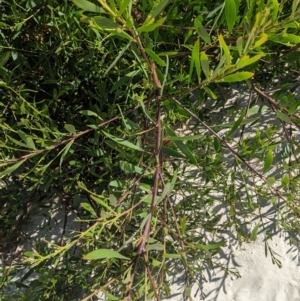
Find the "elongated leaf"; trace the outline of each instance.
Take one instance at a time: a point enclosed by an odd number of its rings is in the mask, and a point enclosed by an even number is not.
[[[250,78],[255,74],[252,72],[238,72],[236,73],[225,76],[222,80],[221,78],[220,82],[237,82],[245,80]]]
[[[226,136],[229,137],[241,124],[244,119],[245,116],[247,111],[246,108],[244,108],[240,116],[236,122],[234,124],[229,132]]]
[[[209,88],[205,86],[203,88],[208,95],[213,99],[215,99],[213,100],[217,99],[217,97],[210,88]]]
[[[10,175],[12,173],[26,161],[27,160],[24,160],[20,161],[4,170],[5,171],[0,172],[0,178],[2,178],[7,175]]]
[[[178,148],[192,163],[196,164],[197,162],[196,158],[194,156],[190,150],[186,145],[181,142],[183,141],[178,141],[174,140],[176,145]],[[170,137],[177,137],[177,136],[170,128],[166,126],[166,130]]]
[[[125,161],[120,161],[120,167],[124,172],[128,174],[132,173],[136,173],[141,174],[143,173],[143,168],[140,167]]]
[[[181,255],[179,254],[173,254],[165,253],[163,256],[166,258],[181,259]]]
[[[237,47],[240,57],[242,57],[243,53],[243,37],[239,37],[236,42]]]
[[[300,36],[299,36],[292,34],[277,35],[273,34],[275,35],[269,35],[269,40],[272,40],[274,42],[286,45],[292,45],[294,43],[300,43]]]
[[[152,17],[154,18],[160,14],[168,4],[170,0],[163,0],[158,3],[158,4],[153,10],[151,14]]]
[[[292,11],[291,15],[293,18],[296,12],[297,8],[297,6],[298,6],[300,1],[298,0],[293,0],[292,7]]]
[[[256,55],[250,58],[248,55],[246,55],[240,59],[238,63],[237,64],[237,68],[242,68],[252,64],[260,60],[264,55],[263,53]]]
[[[90,212],[92,216],[97,217],[97,215],[93,208],[90,204],[86,203],[82,203],[80,204],[86,211]]]
[[[240,125],[243,125],[256,122],[258,119],[259,121],[259,117],[254,117],[252,118],[248,118],[243,120]],[[218,124],[217,127],[231,128],[234,124],[236,122],[228,122],[230,123],[226,123]]]
[[[114,136],[104,131],[102,131],[106,137],[107,137],[113,141],[121,145],[125,146],[134,150],[141,151],[143,151],[144,150],[132,143],[127,140]]]
[[[98,114],[92,111],[88,110],[82,110],[80,111],[79,112],[79,113],[85,116],[94,116],[100,119],[101,120],[103,120]]]
[[[138,31],[141,32],[151,32],[153,31],[164,23],[167,17],[164,17],[160,19],[154,23],[152,22],[149,24],[142,25],[142,26],[138,28]],[[153,20],[154,22],[154,19]]]
[[[101,198],[91,194],[90,197],[98,204],[112,212],[114,212],[114,210],[104,201]]]
[[[103,293],[107,299],[107,300],[116,301],[120,300],[120,298],[113,295],[107,291],[105,290],[103,290]]]
[[[167,140],[174,141],[191,141],[203,138],[203,134],[198,134],[200,135],[186,136],[169,136],[165,139]]]
[[[200,249],[202,249],[206,251],[214,249],[217,249],[221,247],[226,246],[226,242],[224,241],[220,241],[220,242],[212,244],[202,245],[204,244],[195,244],[195,248],[196,247]]]
[[[145,49],[146,52],[152,59],[154,61],[161,66],[165,67],[166,65],[166,63],[157,55],[150,49],[148,48]]]
[[[211,42],[210,36],[209,35],[205,28],[203,27],[199,19],[196,18],[194,21],[194,25],[195,29],[199,36],[205,43],[210,44]]]
[[[273,22],[275,22],[277,19],[278,12],[279,8],[279,4],[277,0],[272,0],[272,4],[273,8],[272,17]]]
[[[177,158],[185,158],[185,156],[178,152],[172,149],[165,146],[162,146],[162,151],[165,155]]]
[[[180,226],[181,234],[182,234],[184,235],[186,230],[186,226],[187,218],[188,217],[184,216],[183,217],[181,220]]]
[[[219,140],[219,138],[218,140],[215,136],[214,139],[214,147],[216,152],[218,153],[219,152],[221,148],[221,144]]]
[[[190,296],[192,291],[192,287],[186,287],[184,292],[184,296],[187,297],[189,297]]]
[[[192,79],[193,67],[195,66],[197,76],[199,83],[201,80],[201,69],[199,56],[200,46],[200,41],[198,38],[193,48],[192,53],[192,57],[190,67],[190,80]]]
[[[129,260],[130,259],[126,257],[115,251],[108,249],[97,249],[83,256],[83,259],[88,260],[106,259],[110,259],[114,258],[119,259]]]
[[[260,40],[257,40],[252,48],[253,49],[255,49],[259,47],[263,44],[268,40],[268,35],[264,33],[263,33],[259,39]]]
[[[231,58],[229,49],[222,35],[220,34],[218,37],[220,45],[225,55],[227,64],[230,65],[231,63]]]
[[[163,191],[161,195],[157,201],[157,205],[158,204],[172,191],[173,188],[173,184],[172,186],[171,183],[167,183],[165,186]]]
[[[290,180],[288,173],[287,175],[286,173],[282,180],[282,187],[287,186],[289,184]]]
[[[59,165],[61,170],[61,166],[62,164],[64,159],[68,153],[70,148],[72,145],[74,141],[75,140],[71,140],[65,147],[63,152],[60,158],[60,162]]]
[[[235,22],[237,15],[236,5],[235,0],[225,0],[225,17],[228,29],[230,33],[232,32]]]
[[[80,8],[86,11],[94,12],[99,13],[106,13],[105,10],[104,10],[98,6],[88,1],[84,0],[73,0],[73,3]]]
[[[26,144],[30,149],[36,150],[36,148],[33,140],[31,136],[21,131],[18,131],[18,134],[21,138]]]
[[[273,154],[272,150],[269,150],[265,158],[264,163],[263,171],[264,173],[269,169],[273,162]]]
[[[208,57],[205,52],[201,52],[200,56],[201,66],[204,73],[207,79],[211,78],[210,77],[209,66],[209,61]]]
[[[150,244],[146,246],[146,250],[149,251],[153,250],[158,251],[163,251],[164,249],[164,245],[159,243],[154,243],[156,244]]]
[[[96,16],[91,19],[92,20],[96,23],[94,24],[98,25],[101,28],[105,30],[110,30],[120,28],[120,25],[116,23],[112,20],[111,19],[99,16]]]
[[[256,240],[257,234],[260,224],[257,224],[252,231],[250,236],[250,240],[252,241]]]
[[[119,13],[120,15],[125,11],[129,4],[132,0],[122,0],[120,4],[120,8]]]
[[[276,110],[276,114],[278,118],[279,117],[282,121],[289,123],[291,123],[291,120],[289,116],[285,114],[278,110],[277,112]]]

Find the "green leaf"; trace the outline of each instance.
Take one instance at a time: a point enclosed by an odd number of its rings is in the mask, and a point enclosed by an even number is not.
[[[218,138],[214,137],[214,147],[216,152],[218,153],[219,152],[221,148],[221,144]]]
[[[256,122],[259,118],[260,117],[255,117],[251,118],[248,118],[243,120],[240,125],[243,125]],[[218,124],[217,127],[231,128],[235,123],[236,122],[228,122],[230,123],[226,123]]]
[[[68,132],[72,134],[76,134],[76,130],[74,126],[75,125],[69,124],[65,124],[64,127]]]
[[[270,35],[268,36],[271,41],[282,44],[289,46],[292,46],[293,43],[300,43],[300,36],[292,34],[275,35],[274,33],[274,35]]]
[[[236,5],[235,0],[225,0],[225,17],[228,29],[230,33],[232,32],[235,22],[237,16]]]
[[[158,56],[150,49],[148,48],[145,49],[146,52],[152,59],[154,61],[161,66],[165,67],[166,65],[166,63]]]
[[[292,7],[292,11],[291,15],[293,18],[296,12],[297,8],[297,6],[298,6],[300,1],[298,0],[293,0]]]
[[[272,17],[273,22],[275,22],[277,19],[278,12],[279,8],[279,4],[277,0],[272,0],[272,4],[273,8]]]
[[[285,174],[285,175],[282,180],[282,187],[286,186],[290,183],[290,179],[288,174]]]
[[[273,177],[270,177],[266,179],[266,183],[269,187],[273,185],[276,181],[277,180]]]
[[[114,211],[104,200],[99,197],[92,194],[89,196],[97,203],[103,207],[109,210],[109,211],[114,212]]]
[[[195,65],[197,77],[199,82],[201,81],[201,69],[199,56],[200,46],[200,42],[198,38],[194,45],[192,52],[191,64],[190,65],[189,77],[190,81],[192,80],[193,68]]]
[[[277,117],[278,117],[283,121],[289,123],[291,123],[291,120],[289,116],[285,114],[278,110],[276,112]]]
[[[244,119],[244,118],[246,114],[247,110],[245,107],[241,113],[240,117],[238,119],[234,124],[229,132],[226,136],[229,137],[241,124]]]
[[[80,111],[79,112],[79,113],[85,116],[94,116],[100,119],[101,120],[103,120],[98,114],[92,111],[88,110],[82,110]]]
[[[84,0],[73,0],[73,3],[80,8],[86,11],[94,12],[99,13],[105,13],[107,12],[98,6],[88,1]]]
[[[190,297],[192,291],[192,287],[186,287],[184,292],[184,296],[186,297]]]
[[[167,183],[165,186],[163,191],[161,195],[157,201],[157,205],[158,204],[172,191],[174,185],[170,184],[172,183]]]
[[[181,234],[183,234],[184,236],[186,229],[186,224],[187,218],[188,217],[184,216],[183,217],[181,220],[180,226]]]
[[[201,38],[203,39],[205,43],[210,44],[211,42],[210,36],[209,35],[205,28],[203,27],[199,19],[196,18],[194,21],[194,26],[196,31],[200,37]]]
[[[167,17],[162,17],[164,18],[159,19],[157,22],[143,25],[137,29],[139,33],[140,32],[150,32],[154,31],[157,27],[161,26],[165,21]]]
[[[113,141],[121,145],[125,146],[134,150],[141,151],[143,151],[144,150],[132,143],[127,140],[114,136],[104,131],[102,131],[106,137],[107,137]]]
[[[196,247],[200,249],[202,249],[206,251],[214,249],[217,249],[221,247],[226,246],[226,242],[224,241],[220,241],[220,242],[212,244],[202,245],[204,244],[195,244],[195,248]]]
[[[18,131],[18,134],[21,138],[26,144],[28,148],[35,150],[36,150],[36,148],[33,140],[31,136],[21,131]]]
[[[171,157],[180,158],[185,158],[185,156],[178,152],[172,149],[165,146],[162,146],[162,152],[166,155]]]
[[[126,9],[129,5],[129,3],[133,0],[122,0],[120,4],[119,16],[120,15],[126,10]]]
[[[132,164],[128,162],[124,161],[120,161],[120,167],[125,173],[130,174],[134,173],[141,174],[143,173],[143,168],[140,167]]]
[[[194,156],[188,147],[181,141],[177,141],[174,139],[176,145],[179,149],[192,163],[196,164],[197,162],[196,158]],[[166,125],[166,130],[170,137],[168,138],[171,139],[177,137],[177,135],[167,126]]]
[[[168,4],[170,0],[162,0],[153,10],[151,14],[151,17],[154,18],[160,14]]]
[[[109,185],[109,186],[119,188],[123,188],[123,189],[128,187],[128,182],[127,182],[123,180],[114,180],[110,182]]]
[[[237,82],[245,80],[250,78],[255,74],[252,72],[236,72],[238,73],[231,74],[226,76],[219,81],[221,82]]]
[[[255,49],[259,47],[263,44],[268,40],[268,35],[264,33],[263,33],[259,39],[260,40],[257,40],[252,48],[253,49]]]
[[[264,173],[269,169],[273,162],[273,154],[272,150],[269,150],[265,158],[264,162],[263,173]]]
[[[237,68],[243,68],[256,62],[261,59],[264,55],[263,53],[259,54],[258,54],[250,58],[248,55],[243,56],[238,62],[237,64]]]
[[[163,256],[166,258],[181,259],[181,255],[179,254],[173,254],[165,253]]]
[[[70,148],[72,145],[74,141],[75,140],[71,140],[65,147],[63,152],[60,158],[60,164],[59,162],[60,169],[61,171],[61,166],[63,162],[64,159],[68,153]]]
[[[115,29],[120,28],[120,25],[116,23],[110,19],[104,17],[98,16],[96,16],[90,19],[98,26],[102,29],[107,30],[111,30]]]
[[[213,99],[215,99],[213,100],[217,99],[217,97],[213,92],[211,89],[206,86],[203,87],[203,88],[208,95]]]
[[[103,290],[103,293],[108,300],[117,301],[121,299],[118,297],[116,297],[107,291],[105,290]]]
[[[87,211],[91,213],[91,215],[97,218],[97,215],[93,208],[90,204],[86,203],[81,203],[80,205]]]
[[[250,238],[251,241],[255,241],[257,236],[257,234],[260,224],[257,224],[254,228],[251,233]]]
[[[202,51],[200,55],[201,67],[207,79],[211,78],[210,77],[209,66],[209,61],[208,57],[205,52]]]
[[[169,136],[165,139],[167,140],[172,141],[191,141],[199,139],[202,139],[203,138],[203,134],[198,134],[200,135],[186,136]]]
[[[243,53],[243,37],[239,37],[236,42],[237,47],[240,57],[242,57]]]
[[[146,246],[146,250],[149,251],[153,250],[158,251],[164,251],[164,249],[165,249],[163,244],[157,243],[155,244],[149,244]]]
[[[5,171],[0,172],[0,178],[2,178],[7,175],[9,175],[13,172],[19,167],[26,161],[26,159],[21,161],[20,161],[4,170]]]
[[[119,259],[129,260],[130,259],[126,257],[115,251],[108,249],[98,249],[89,253],[84,256],[83,257],[84,260],[89,260],[106,259],[110,259],[114,258]]]
[[[220,34],[218,37],[221,48],[223,51],[225,55],[227,64],[230,65],[231,63],[231,58],[229,49],[222,35]]]

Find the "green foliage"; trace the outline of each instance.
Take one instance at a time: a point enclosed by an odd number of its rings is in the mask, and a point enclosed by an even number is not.
[[[108,300],[135,300],[155,298],[169,294],[169,268],[173,265],[186,273],[185,294],[190,295],[192,286],[207,269],[220,268],[234,274],[214,258],[227,243],[216,235],[221,230],[233,231],[239,241],[255,240],[263,225],[258,223],[251,231],[245,232],[246,219],[259,214],[261,205],[272,202],[279,215],[278,220],[289,234],[292,243],[299,232],[299,198],[298,155],[300,151],[294,131],[299,130],[300,118],[298,114],[300,102],[292,93],[298,85],[300,8],[297,1],[257,0],[194,1],[188,0],[137,1],[105,0],[41,1],[37,0],[5,1],[1,1],[0,43],[0,141],[1,147],[0,176],[6,186],[1,189],[1,237],[5,237],[1,246],[3,252],[11,248],[20,230],[20,220],[28,216],[33,203],[32,195],[38,195],[38,207],[46,204],[45,195],[56,193],[72,208],[72,201],[78,200],[78,218],[86,228],[73,232],[71,241],[63,239],[61,243],[35,244],[31,252],[26,252],[18,264],[27,267],[28,271],[22,279],[14,282],[17,289],[15,294],[2,294],[1,300],[87,300],[102,291]],[[214,113],[223,108],[225,100],[220,91],[244,81],[257,98],[225,112],[226,122],[218,122]],[[192,117],[202,129],[188,135],[181,135],[173,129]],[[1,267],[0,288],[5,288],[19,269],[14,264]],[[262,131],[256,128],[258,120],[266,117],[265,111],[277,121]],[[273,263],[281,264],[266,241],[266,253],[270,252]],[[276,87],[271,97],[262,87],[271,83]],[[73,257],[71,249],[79,247],[83,255]],[[34,271],[38,277],[29,283],[25,281]],[[226,211],[217,213],[214,208],[220,203]],[[229,167],[224,159],[228,154],[232,159]],[[212,109],[207,105],[211,98],[214,103]],[[277,159],[278,150],[282,150],[281,159]],[[191,102],[191,93],[198,97]],[[22,217],[17,223],[16,216]]]

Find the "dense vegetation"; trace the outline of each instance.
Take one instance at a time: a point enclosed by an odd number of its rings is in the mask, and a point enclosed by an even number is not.
[[[219,250],[227,243],[217,235],[222,230],[228,230],[241,242],[255,239],[260,231],[266,238],[266,251],[279,267],[281,263],[267,243],[272,234],[264,224],[260,208],[271,203],[277,214],[276,224],[289,232],[291,243],[296,243],[299,232],[299,181],[298,160],[300,148],[297,136],[300,123],[299,107],[300,99],[294,92],[299,84],[300,9],[296,0],[224,0],[216,1],[196,0],[100,0],[96,1],[76,0],[1,0],[0,5],[0,115],[0,175],[2,179],[0,206],[0,230],[2,259],[6,264],[1,267],[0,287],[2,291],[1,300],[92,300],[97,293],[103,292],[108,300],[159,300],[170,293],[168,275],[173,271],[184,273],[185,295],[189,296],[193,284],[203,285],[205,269],[220,268],[233,273],[218,261]],[[64,239],[54,244],[31,240],[33,249],[14,259],[14,251],[25,239],[21,230],[33,207],[44,207],[51,194],[58,196],[63,210],[76,212],[82,225],[81,232],[73,232],[71,241]],[[248,99],[225,110],[227,94],[232,88],[250,91]],[[188,136],[174,131],[191,120],[198,125]],[[25,266],[29,272],[20,280],[12,281],[14,275]],[[261,224],[249,225],[251,216],[261,217]],[[256,124],[264,118],[269,122],[262,131]],[[5,292],[8,284],[16,286],[15,294]],[[82,253],[76,257],[71,250],[75,245]],[[24,283],[33,272],[37,275],[34,281]],[[220,205],[223,211],[216,211],[216,205]]]

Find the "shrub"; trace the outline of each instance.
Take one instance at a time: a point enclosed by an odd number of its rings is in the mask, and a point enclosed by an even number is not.
[[[185,274],[185,294],[189,296],[193,283],[201,285],[205,269],[220,268],[232,273],[218,259],[218,254],[226,242],[217,235],[222,230],[229,230],[240,242],[255,239],[260,229],[265,230],[266,250],[270,252],[273,262],[281,266],[267,242],[272,235],[262,218],[260,224],[249,225],[249,217],[261,217],[261,208],[267,203],[279,214],[276,220],[289,234],[292,243],[299,232],[298,160],[299,146],[296,137],[300,121],[298,110],[299,100],[294,94],[299,82],[299,14],[298,1],[227,0],[223,1],[131,1],[56,1],[2,1],[0,74],[1,112],[1,177],[8,188],[1,188],[2,253],[8,251],[18,239],[23,222],[30,213],[33,194],[38,195],[38,206],[43,206],[50,194],[59,194],[59,201],[73,211],[77,202],[78,219],[85,224],[81,232],[74,232],[70,240],[63,239],[60,243],[43,244],[29,252],[17,263],[2,268],[1,287],[6,287],[21,264],[29,269],[21,281],[16,281],[17,294],[3,294],[2,300],[76,300],[81,293],[86,301],[102,291],[109,300],[138,300],[143,297],[158,299],[169,294],[169,277],[171,270]],[[219,123],[217,116],[227,100],[224,91],[245,89],[244,82],[251,96],[246,101],[225,110],[223,122]],[[175,129],[191,120],[197,124],[190,134],[180,135]],[[79,246],[83,255],[73,256],[69,249]],[[270,122],[262,129],[256,127],[259,118]],[[23,284],[33,271],[38,275],[35,281]],[[271,86],[276,91],[270,94],[266,89]],[[216,204],[224,209],[217,211]]]

